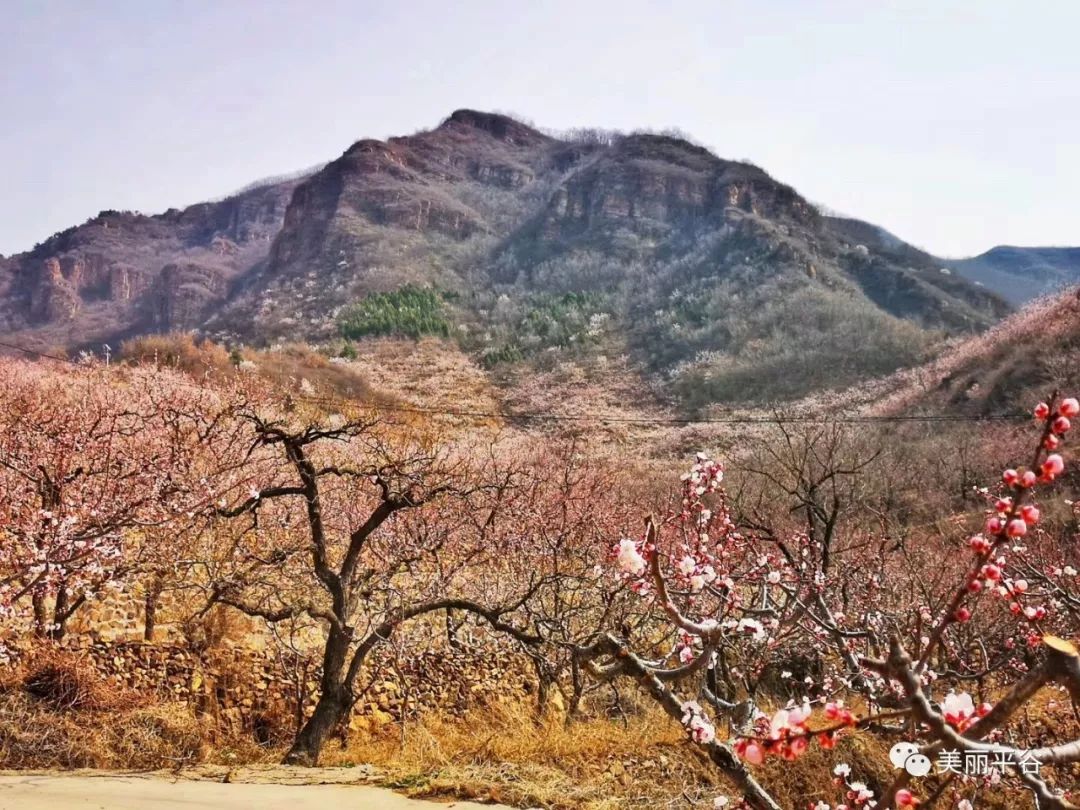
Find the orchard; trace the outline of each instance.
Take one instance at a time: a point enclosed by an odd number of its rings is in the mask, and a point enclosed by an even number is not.
[[[568,726],[627,713],[626,685],[669,717],[725,785],[709,799],[714,808],[784,808],[772,784],[776,762],[827,761],[819,786],[798,799],[807,810],[977,806],[987,795],[1013,795],[1039,808],[1075,808],[1071,766],[1080,761],[1080,734],[1070,713],[1057,711],[1052,735],[1029,720],[1031,713],[1080,701],[1080,594],[1074,520],[1068,496],[1069,440],[1080,402],[1056,395],[1034,406],[1027,450],[986,431],[987,458],[1010,460],[996,480],[949,495],[955,456],[900,464],[911,444],[831,425],[801,433],[785,431],[754,448],[734,447],[725,463],[699,452],[682,478],[592,449],[582,438],[448,437],[428,423],[395,421],[361,403],[323,403],[266,385],[243,371],[199,379],[168,369],[83,362],[59,368],[3,359],[0,416],[0,615],[10,652],[63,644],[75,621],[93,621],[93,604],[116,594],[143,594],[149,642],[162,593],[172,593],[192,622],[222,610],[258,623],[275,640],[301,631],[318,672],[315,699],[281,756],[288,764],[315,765],[370,686],[376,653],[391,644],[408,657],[430,644],[436,627],[451,646],[491,638],[511,646],[535,678],[534,710],[543,715],[558,692]],[[854,738],[905,751],[905,760],[871,767],[844,758]],[[970,773],[958,765],[968,760],[998,763]]]

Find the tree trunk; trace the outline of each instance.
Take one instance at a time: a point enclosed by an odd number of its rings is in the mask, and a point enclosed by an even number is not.
[[[283,760],[283,764],[310,767],[317,765],[321,750],[336,728],[352,708],[351,693],[351,684],[346,683],[345,668],[351,641],[350,636],[331,627],[324,651],[320,695],[312,715],[300,730]]]
[[[144,602],[144,641],[150,642],[154,640],[156,625],[156,616],[160,598],[163,588],[163,584],[160,578],[154,577],[147,586]]]
[[[46,638],[49,634],[49,622],[47,612],[47,608],[44,597],[41,593],[34,591],[31,596],[31,602],[34,621],[34,629],[35,635],[41,638]]]
[[[317,764],[322,749],[348,711],[349,701],[343,696],[343,689],[335,692],[322,692],[313,713],[301,729],[283,760],[283,764],[313,767]]]

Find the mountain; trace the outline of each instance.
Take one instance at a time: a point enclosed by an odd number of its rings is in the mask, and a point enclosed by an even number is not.
[[[1080,247],[1030,247],[998,246],[978,256],[966,259],[948,261],[948,265],[967,278],[984,285],[1015,305],[1020,305],[1034,298],[1080,283]]]
[[[234,197],[156,216],[107,212],[0,264],[0,332],[45,344],[77,345],[142,333],[193,328],[227,343],[269,344],[300,339],[342,351],[342,341],[389,334],[434,335],[475,358],[497,377],[569,363],[598,367],[615,360],[638,370],[644,384],[691,405],[790,397],[888,372],[923,359],[942,335],[979,331],[1009,312],[1007,303],[883,230],[859,221],[824,216],[794,190],[753,165],[723,159],[681,138],[645,132],[619,136],[589,130],[558,138],[503,115],[459,109],[435,129],[384,141],[360,140],[311,176],[263,185]]]
[[[23,254],[0,260],[0,334],[25,338],[36,345],[79,346],[115,339],[123,335],[198,329],[208,315],[227,300],[233,282],[264,262],[284,219],[286,207],[301,177],[256,186],[218,202],[203,203],[153,216],[127,211],[103,211],[82,225],[60,232]]]

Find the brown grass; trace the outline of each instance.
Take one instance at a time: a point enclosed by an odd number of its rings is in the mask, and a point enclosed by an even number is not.
[[[428,718],[404,727],[389,726],[327,752],[325,765],[369,763],[389,773],[390,785],[420,797],[454,797],[557,810],[612,810],[616,808],[709,807],[716,796],[737,794],[699,750],[688,741],[681,728],[656,707],[646,704],[630,708],[627,718],[596,718],[568,725],[557,715],[538,722],[527,706],[498,705],[493,711],[456,720]],[[855,777],[882,789],[888,782],[888,743],[867,734],[855,733],[842,737],[835,751],[813,749],[796,763],[771,760],[756,773],[783,807],[803,807],[808,800],[829,797],[834,762],[848,761]]]
[[[157,704],[148,696],[123,690],[105,681],[88,661],[76,654],[46,646],[4,672],[0,682],[0,768],[17,769],[95,768],[133,770],[181,767],[220,757],[248,762],[265,760],[267,754],[251,739],[231,739],[210,719],[197,717],[191,708],[179,703]]]
[[[598,719],[567,725],[557,715],[538,722],[528,705],[504,705],[460,719],[429,717],[403,726],[389,725],[366,735],[355,735],[344,749],[327,750],[324,765],[366,763],[386,770],[391,784],[415,796],[452,796],[526,807],[603,809],[621,807],[652,807],[667,794],[662,783],[679,784],[692,794],[711,795],[715,778],[709,765],[692,756],[679,727],[658,711],[646,710],[623,721]]]

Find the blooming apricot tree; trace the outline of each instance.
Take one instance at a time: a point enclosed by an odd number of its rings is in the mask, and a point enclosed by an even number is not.
[[[34,626],[39,636],[61,637],[71,616],[89,600],[133,570],[139,531],[184,519],[208,495],[204,486],[189,477],[193,469],[189,449],[199,443],[198,424],[187,417],[202,410],[198,400],[208,395],[179,375],[85,364],[60,375],[49,367],[10,360],[0,362],[0,374],[6,382],[0,392],[0,615],[9,615],[25,601],[30,601]]]
[[[283,410],[272,406],[240,408],[235,417],[247,425],[249,445],[244,466],[227,465],[214,490],[227,493],[215,507],[207,531],[216,533],[223,519],[241,526],[225,549],[217,545],[203,565],[210,604],[222,604],[274,624],[303,617],[322,628],[319,697],[285,757],[287,764],[314,764],[327,739],[348,717],[359,694],[358,682],[373,650],[422,617],[453,611],[470,614],[524,644],[537,643],[540,637],[510,619],[543,584],[543,578],[523,570],[510,570],[518,556],[511,552],[524,534],[514,514],[518,473],[512,466],[478,464],[433,443],[404,438],[369,415],[333,416],[301,408]]]
[[[664,648],[657,633],[635,639],[605,633],[578,645],[577,654],[590,673],[601,680],[632,677],[676,720],[742,792],[741,803],[758,810],[780,806],[749,769],[770,757],[796,759],[813,745],[829,749],[855,726],[885,735],[906,734],[914,753],[933,761],[945,750],[999,756],[1000,767],[982,779],[1021,786],[1034,795],[1038,808],[1073,808],[1068,796],[1022,763],[1057,766],[1080,761],[1080,740],[1034,746],[1010,720],[1040,689],[1061,689],[1074,701],[1080,701],[1080,651],[1059,637],[1079,630],[1071,582],[1077,572],[1056,556],[1049,564],[1040,550],[1042,512],[1034,496],[1066,471],[1060,448],[1080,408],[1076,398],[1050,399],[1033,410],[1041,433],[1028,464],[1004,470],[1001,492],[990,493],[985,525],[966,540],[968,559],[951,554],[906,570],[882,553],[879,559],[837,558],[831,567],[822,565],[821,534],[797,533],[788,538],[760,537],[735,525],[724,499],[722,466],[701,454],[684,479],[679,504],[661,519],[648,517],[643,537],[620,539],[611,552],[620,574],[671,631],[672,646]],[[855,778],[849,765],[840,762],[835,770],[836,800],[807,803],[812,810],[903,807],[933,803],[951,790],[963,807],[962,787],[980,779],[953,772],[931,774],[921,785],[905,770],[883,791]],[[740,718],[733,685],[745,690],[751,676],[809,646],[824,651],[823,671],[807,681],[803,696],[766,714],[754,705]],[[994,675],[993,688],[978,702],[961,686]],[[840,698],[861,693],[863,708],[857,714]],[[985,627],[995,643],[971,635],[972,627]],[[844,577],[869,583],[859,590],[842,581]],[[731,735],[722,740],[722,722]]]

